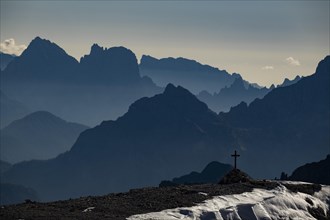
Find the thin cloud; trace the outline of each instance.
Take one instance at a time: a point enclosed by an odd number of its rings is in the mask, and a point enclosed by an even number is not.
[[[286,57],[286,61],[289,65],[296,66],[300,66],[300,64],[299,60],[295,59],[292,57],[288,57],[287,59]]]
[[[4,53],[18,56],[28,47],[25,45],[16,45],[16,43],[14,39],[12,38],[8,39],[7,39],[0,43],[0,51]]]
[[[261,68],[263,69],[261,70],[274,70],[274,66],[265,66]]]

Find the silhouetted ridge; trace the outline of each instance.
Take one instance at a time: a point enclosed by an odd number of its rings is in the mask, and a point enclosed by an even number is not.
[[[233,83],[230,87],[236,89],[245,89],[244,83],[242,78],[240,76],[236,78]]]
[[[232,107],[237,105],[242,102],[249,104],[254,100],[258,98],[263,98],[270,90],[266,88],[258,88],[246,83],[239,74],[233,83],[228,87],[222,88],[219,92],[212,95],[206,92],[200,93],[197,97],[202,101],[208,104],[211,109],[220,112],[225,112],[229,111]]]
[[[101,47],[97,44],[93,44],[91,48],[90,54],[83,56],[80,60],[81,67],[81,71],[86,74],[86,79],[89,78],[88,83],[95,81],[101,83],[111,84],[121,82],[139,82],[140,79],[139,70],[136,57],[134,53],[130,50],[124,47],[113,47],[108,49]],[[93,75],[93,78],[89,77],[89,75]]]
[[[329,153],[329,136],[330,126],[329,122],[330,102],[330,82],[329,78],[330,66],[330,58],[328,55],[324,60],[319,63],[315,74],[303,78],[296,83],[289,86],[275,88],[262,99],[257,99],[250,103],[248,106],[244,103],[232,108],[230,112],[220,114],[221,118],[230,126],[235,127],[237,137],[248,151],[251,160],[260,161],[260,157],[264,157],[262,167],[264,173],[268,173],[275,168],[274,163],[282,170],[289,170],[298,166],[297,161],[312,161],[324,155]],[[258,169],[257,165],[254,169],[249,168],[249,174]],[[292,161],[292,157],[298,158]],[[268,167],[263,165],[268,163]],[[258,151],[258,155],[254,154]]]
[[[40,37],[36,37],[36,38],[32,40],[27,49],[25,50],[24,51],[20,57],[33,56],[31,57],[42,59],[44,60],[38,60],[41,61],[48,61],[46,62],[53,61],[58,62],[65,61],[65,57],[69,56],[63,49],[56,44],[50,41],[45,39],[41,39]],[[69,57],[71,58],[71,62],[77,63],[77,62],[73,57]],[[56,60],[59,59],[61,60]]]
[[[193,93],[196,94],[202,91],[202,90],[206,90],[213,93],[226,86],[231,84],[238,75],[239,74],[235,74],[231,75],[227,72],[211,66],[202,64],[194,60],[183,58],[182,57],[176,58],[171,57],[167,58],[157,59],[147,55],[142,55],[141,61],[139,65],[140,71],[142,76],[150,76],[157,85],[165,87],[169,83],[176,85],[180,85],[187,89]]]
[[[75,71],[79,64],[77,60],[70,56],[60,47],[56,44],[48,40],[42,39],[39,37],[37,37],[31,41],[26,50],[18,57],[17,57],[11,62],[9,64],[2,75],[2,79],[17,82],[24,82],[24,83],[32,81],[34,82],[38,81],[64,81],[66,82],[71,79],[74,71]]]
[[[275,88],[262,99],[257,99],[250,103],[249,106],[242,111],[237,111],[239,108],[233,108],[236,110],[222,115],[226,117],[226,121],[231,121],[232,125],[240,127],[268,127],[276,125],[277,127],[284,126],[291,126],[296,130],[299,126],[296,125],[305,122],[311,122],[311,116],[318,118],[320,117],[320,113],[325,114],[324,122],[329,116],[329,104],[323,101],[325,100],[329,100],[329,89],[330,56],[328,56],[319,63],[316,69],[316,73],[308,77],[305,77],[296,83],[289,86]],[[286,118],[292,120],[292,124],[288,123]]]
[[[173,96],[171,97],[178,95],[183,96],[196,97],[190,92],[188,92],[190,91],[186,89],[181,86],[177,86],[177,87],[170,83],[170,84],[167,85],[164,91],[164,95],[167,96]]]
[[[19,120],[23,120],[26,122],[31,122],[33,121],[34,123],[38,122],[42,123],[53,122],[57,121],[60,122],[66,122],[66,121],[56,116],[49,112],[45,111],[36,111],[26,116]],[[15,121],[9,126],[13,126],[18,121]]]
[[[308,163],[295,169],[292,174],[289,178],[289,180],[298,181],[303,181],[307,182],[323,184],[330,185],[330,155],[327,155],[326,159],[322,160],[318,162]]]
[[[208,108],[206,104],[200,101],[191,93],[186,89],[180,86],[175,87],[173,84],[168,84],[164,90],[163,94],[157,95],[151,98],[143,98],[137,101],[131,105],[127,114],[130,115],[130,114],[134,115],[138,112],[143,113],[152,111],[155,115],[155,116],[159,115],[159,118],[162,114],[167,115],[172,113],[170,112],[175,112],[175,114],[188,115],[191,117],[199,117],[199,114],[203,114],[207,112],[212,112]]]
[[[330,57],[329,55],[327,56],[321,61],[319,63],[316,70],[315,75],[317,75],[319,77],[325,78],[329,78],[330,76]]]
[[[103,47],[102,47],[95,43],[96,44],[93,44],[91,48],[90,55],[95,55],[100,54],[104,51]]]
[[[64,50],[54,43],[37,37],[30,43],[28,47],[21,56],[15,58],[1,73],[1,90],[9,96],[22,101],[29,109],[38,110],[46,110],[52,112],[61,117],[80,122],[94,126],[98,124],[103,120],[117,118],[128,110],[129,105],[139,98],[154,95],[163,91],[163,88],[157,87],[149,77],[140,77],[139,70],[136,57],[132,51],[123,47],[103,48],[96,44],[92,45],[90,53],[82,58],[80,63],[70,56],[66,54]]]
[[[16,120],[1,130],[0,139],[1,137],[1,153],[0,155],[3,160],[14,163],[20,162],[25,160],[38,159],[48,159],[56,156],[59,154],[69,150],[80,133],[89,127],[80,124],[68,122],[46,111],[40,111],[29,114],[21,119]]]
[[[172,181],[162,181],[159,185],[160,187],[167,186],[171,186],[181,184],[185,184],[189,185],[191,184],[212,183],[218,183],[223,176],[227,173],[233,168],[232,166],[228,164],[224,164],[216,161],[212,161],[200,172],[196,172],[194,171],[189,174],[178,177],[172,179]]]
[[[142,67],[155,68],[162,68],[178,70],[185,71],[206,71],[204,70],[212,71],[217,70],[219,69],[208,65],[201,64],[194,60],[181,57],[175,58],[171,57],[159,59],[159,60],[148,55],[143,55],[141,59],[141,63]]]
[[[296,83],[303,78],[297,75],[294,79],[290,80],[287,78],[285,78],[282,84],[278,85],[278,87],[282,87],[291,85]]]

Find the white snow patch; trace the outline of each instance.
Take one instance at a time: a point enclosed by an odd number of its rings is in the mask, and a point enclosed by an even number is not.
[[[204,192],[198,192],[199,195],[207,196],[208,194]]]
[[[290,181],[284,180],[286,181],[280,180],[281,181],[277,180],[273,182],[277,182],[285,184],[296,185],[309,184],[309,185],[314,183],[299,181]]]
[[[96,207],[89,207],[84,210],[81,212],[90,212]]]
[[[330,186],[322,186],[322,189],[313,196],[303,193],[294,193],[290,191],[284,186],[282,185],[272,190],[254,189],[253,191],[240,194],[221,196],[216,196],[211,199],[192,207],[186,207],[170,209],[151,213],[135,215],[128,218],[128,220],[175,220],[179,219],[188,220],[209,220],[213,219],[220,220],[243,220],[241,219],[258,220],[287,219],[293,219],[316,220],[308,211],[308,207],[318,208],[319,207],[323,209],[326,214],[328,211],[327,200],[330,200]],[[307,197],[313,202],[310,205],[306,200]]]

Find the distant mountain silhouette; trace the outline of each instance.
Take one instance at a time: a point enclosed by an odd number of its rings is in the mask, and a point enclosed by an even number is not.
[[[271,90],[266,88],[262,88],[260,89],[250,85],[246,87],[242,78],[239,75],[235,80],[229,87],[222,88],[219,92],[212,95],[206,91],[199,93],[197,97],[202,101],[206,103],[211,109],[217,112],[221,111],[226,112],[230,110],[230,108],[239,104],[242,102],[250,103],[257,98],[262,98]]]
[[[29,109],[23,104],[8,97],[0,90],[0,128],[2,128],[6,126],[13,121],[17,119],[21,118],[29,113],[30,113]]]
[[[54,200],[85,195],[102,194],[119,191],[125,191],[131,188],[156,185],[162,180],[171,178],[198,168],[213,160],[228,161],[234,146],[241,149],[239,161],[240,167],[255,178],[274,178],[281,170],[290,170],[298,166],[298,161],[309,161],[328,153],[329,139],[329,85],[329,67],[330,57],[326,57],[318,66],[315,74],[309,77],[305,77],[295,84],[274,89],[262,99],[257,99],[248,106],[243,103],[231,109],[229,113],[222,113],[218,116],[187,90],[179,86],[168,85],[163,93],[150,98],[142,98],[131,105],[127,113],[115,121],[105,121],[96,127],[82,132],[70,151],[50,160],[44,161],[33,161],[16,164],[8,171],[3,174],[4,181],[27,186],[37,190],[42,200]]]
[[[218,160],[226,162],[234,147],[242,151],[239,161],[240,166],[254,177],[272,178],[282,170],[289,170],[297,167],[297,161],[311,161],[328,153],[329,139],[329,66],[330,58],[326,57],[319,65],[314,75],[302,79],[294,85],[272,89],[264,98],[255,100],[249,105],[243,102],[226,113],[216,114],[209,109],[206,104],[198,100],[192,93],[180,86],[168,85],[163,93],[149,98],[142,98],[130,105],[127,113],[115,120],[105,121],[93,128],[82,132],[70,151],[46,161],[32,161],[15,164],[11,169],[4,173],[2,179],[7,182],[22,185],[36,189],[43,200],[51,200],[88,195],[122,191],[137,187],[157,185],[160,180],[172,178],[197,169],[210,161]],[[30,96],[29,102],[44,103],[60,112],[65,111],[72,113],[69,118],[80,117],[85,120],[98,117],[105,119],[109,112],[121,104],[121,110],[125,109],[122,98],[126,104],[135,98],[148,95],[156,91],[155,87],[142,86],[138,83],[134,84],[125,83],[120,89],[109,86],[100,87],[72,84],[65,86],[60,84],[36,84],[40,89],[33,93],[23,87],[7,87],[8,94],[15,98]],[[141,82],[145,80],[152,84],[151,79],[140,77]],[[4,72],[5,75],[10,66],[14,65],[14,60]]]
[[[170,184],[191,184],[212,183],[218,183],[223,176],[231,170],[234,168],[231,165],[225,164],[215,161],[213,161],[208,164],[200,173],[195,171],[190,173],[191,174],[184,175],[180,177],[173,178],[170,182]],[[159,185],[162,185],[162,183],[166,183],[168,181],[161,181],[163,182]]]
[[[249,159],[257,162],[254,167],[249,168],[248,172],[256,174],[258,167],[263,166],[263,173],[274,173],[274,164],[278,164],[278,168],[285,170],[292,169],[298,165],[297,161],[291,158],[299,158],[300,161],[310,161],[322,157],[322,155],[329,154],[329,147],[330,120],[329,116],[330,108],[330,56],[328,56],[320,62],[316,70],[315,74],[305,77],[293,85],[275,88],[262,99],[256,99],[248,107],[246,103],[242,103],[234,107],[227,113],[220,113],[220,117],[231,126],[236,128],[236,136],[242,148],[247,149],[247,156]],[[243,162],[245,165],[249,164],[248,160]],[[257,172],[260,176],[261,172]]]
[[[15,164],[9,171],[4,174],[4,181],[20,184],[36,189],[43,200],[66,198],[94,194],[102,194],[112,192],[125,191],[134,187],[157,185],[163,179],[167,179],[187,172],[215,159],[224,159],[232,149],[227,146],[234,146],[231,132],[205,104],[200,101],[186,89],[169,84],[163,93],[150,98],[142,98],[131,105],[127,113],[115,121],[105,121],[95,128],[87,130],[81,133],[78,139],[69,152],[63,154],[54,159],[46,161],[34,161]]]
[[[26,200],[35,201],[39,201],[37,193],[33,189],[18,185],[5,183],[0,183],[0,205],[8,205],[13,204],[22,203]]]
[[[88,128],[86,126],[74,123],[67,122],[59,118],[48,112],[43,111],[39,111],[28,115],[21,119],[15,121],[1,130],[1,159],[13,163],[21,162],[25,160],[40,159],[48,159],[56,156],[70,149],[80,133]]]
[[[21,82],[50,82],[48,81],[54,82],[58,81],[63,82],[70,80],[74,77],[75,71],[78,67],[78,62],[72,57],[67,54],[64,50],[54,43],[50,42],[49,40],[41,39],[40,37],[36,37],[29,45],[27,49],[23,51],[21,55],[13,60],[7,67],[3,73],[2,80],[8,81]]]
[[[123,47],[114,47],[107,49],[105,49],[96,44],[94,44],[91,49],[90,54],[85,56],[81,58],[80,63],[80,67],[82,71],[86,73],[85,77],[86,77],[89,83],[95,82],[107,85],[112,84],[129,83],[133,83],[141,81],[136,57],[134,53],[130,50]],[[90,77],[91,74],[94,77]],[[89,81],[92,80],[92,82]]]
[[[156,86],[150,78],[140,76],[136,57],[132,51],[123,47],[103,48],[95,44],[92,46],[90,54],[82,57],[80,63],[68,54],[61,48],[57,45],[47,40],[36,37],[19,57],[15,58],[1,74],[1,90],[10,97],[17,100],[21,100],[29,109],[50,111],[59,116],[68,120],[94,126],[106,119],[115,119],[127,111],[130,104],[141,97],[151,96],[162,91],[162,88]]]
[[[230,74],[224,70],[220,70],[216,68],[206,65],[201,64],[195,61],[184,58],[167,58],[157,59],[153,57],[147,55],[143,55],[139,66],[141,75],[151,77],[156,84],[160,86],[164,86],[169,83],[173,83],[175,85],[180,85],[186,88],[193,93],[196,94],[204,90],[208,91],[210,93],[218,92],[222,88],[231,85],[234,81],[240,74]]]
[[[287,78],[286,77],[282,84],[281,84],[276,87],[283,87],[291,85],[296,83],[303,78],[297,75],[294,79],[290,80]]]
[[[301,181],[314,183],[330,185],[330,155],[327,155],[326,159],[322,160],[318,162],[308,163],[295,169],[292,174],[289,178],[289,180],[297,181]]]
[[[0,52],[0,69],[3,70],[7,67],[7,65],[16,57],[13,55],[7,54]]]

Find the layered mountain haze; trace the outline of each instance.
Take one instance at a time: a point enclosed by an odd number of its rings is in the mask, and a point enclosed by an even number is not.
[[[216,112],[227,112],[232,107],[243,101],[249,103],[256,98],[261,98],[272,89],[263,88],[254,83],[253,85],[243,79],[240,75],[236,73],[230,74],[226,71],[206,65],[201,64],[194,60],[190,60],[185,58],[167,58],[157,59],[147,55],[143,55],[139,66],[141,74],[152,78],[157,85],[164,86],[170,83],[182,86],[186,88],[193,93],[196,94],[199,99],[207,104],[209,108]]]
[[[287,78],[284,79],[283,83],[277,86],[278,87],[282,87],[291,85],[296,83],[304,77],[302,77],[297,75],[294,79],[291,80]]]
[[[138,67],[137,60],[134,53],[130,50],[123,47],[114,47],[107,49],[95,44],[91,47],[91,54],[83,56],[80,60],[80,69],[85,78],[86,82],[84,82],[90,84],[92,83],[110,85],[130,84],[131,83],[138,82],[141,80]]]
[[[206,90],[211,93],[217,92],[221,89],[232,84],[237,77],[239,77],[239,74],[230,74],[226,71],[206,65],[201,64],[194,60],[190,60],[185,58],[167,58],[157,59],[153,57],[147,55],[143,55],[139,66],[141,75],[151,77],[156,84],[160,86],[165,86],[169,83],[176,85],[180,85],[186,88],[193,93],[196,94],[204,90]]]
[[[240,147],[245,150],[247,161],[242,158],[244,166],[249,167],[247,171],[261,177],[265,173],[272,174],[274,169],[282,168],[291,172],[293,168],[298,166],[297,161],[316,161],[320,159],[325,155],[329,154],[330,112],[330,56],[328,56],[320,62],[314,74],[308,77],[305,77],[295,84],[288,86],[274,89],[262,99],[258,99],[254,101],[248,106],[244,103],[232,108],[229,113],[220,113],[220,117],[229,124],[236,129],[236,137]],[[258,168],[261,165],[263,169],[262,173]],[[253,166],[249,161],[255,161]]]
[[[315,74],[305,78],[293,85],[274,89],[262,99],[255,100],[248,106],[243,103],[231,109],[229,113],[216,114],[187,90],[180,86],[176,87],[169,83],[164,92],[151,98],[142,98],[131,105],[127,113],[115,121],[105,121],[96,127],[82,132],[70,151],[48,161],[34,161],[17,164],[2,176],[5,181],[26,186],[37,190],[42,200],[52,200],[89,195],[103,194],[111,192],[125,191],[132,188],[156,185],[162,180],[181,175],[197,169],[210,161],[217,160],[226,162],[233,149],[239,147],[241,155],[238,165],[253,177],[266,178],[272,178],[276,176],[283,170],[290,171],[299,165],[297,161],[307,161],[316,160],[329,153],[329,103],[324,100],[329,100],[329,67],[330,57],[326,57],[318,66]]]
[[[64,50],[54,43],[37,37],[29,45],[22,55],[13,60],[1,74],[1,88],[4,93],[16,100],[20,101],[30,109],[37,110],[46,110],[54,113],[64,119],[93,126],[107,119],[114,119],[126,112],[130,104],[139,98],[153,95],[162,91],[162,89],[156,86],[149,77],[140,77],[137,60],[133,52],[123,47],[116,47],[108,49],[101,48],[96,44],[92,46],[90,54],[82,57],[80,63],[64,51]]]
[[[107,121],[92,129],[87,130],[82,133],[70,151],[54,159],[47,161],[33,161],[14,165],[11,170],[4,174],[4,180],[14,183],[18,183],[38,190],[41,200],[51,200],[88,195],[102,194],[127,190],[134,187],[157,185],[163,179],[167,179],[187,172],[217,158],[225,158],[232,149],[227,146],[234,146],[234,140],[229,129],[220,121],[215,113],[209,110],[205,104],[201,102],[187,90],[181,87],[175,87],[170,84],[166,88],[163,94],[157,95],[151,98],[142,98],[131,105],[127,113],[115,121]]]
[[[212,95],[206,91],[199,93],[197,97],[202,101],[208,104],[211,109],[217,112],[229,112],[230,108],[235,106],[243,102],[248,104],[257,98],[262,98],[272,89],[262,88],[257,88],[253,86],[249,85],[245,86],[243,80],[239,75],[235,80],[229,87],[222,88],[219,92]]]
[[[28,115],[21,119],[15,121],[1,130],[1,160],[7,161],[13,163],[15,163],[27,160],[38,159],[49,159],[54,157],[69,150],[74,143],[80,133],[89,127],[79,124],[67,122],[48,112],[40,111]]]
[[[37,37],[32,40],[27,49],[23,51],[23,53],[7,66],[7,67],[2,74],[2,78],[3,82],[2,86],[8,86],[7,83],[28,83],[38,83],[47,82],[51,83],[58,82],[67,82],[74,79],[74,74],[78,67],[79,62],[69,55],[61,48],[57,45],[47,40]]]

